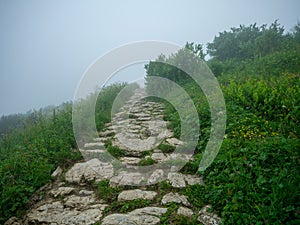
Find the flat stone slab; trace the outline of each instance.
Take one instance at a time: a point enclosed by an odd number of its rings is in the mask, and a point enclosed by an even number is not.
[[[153,153],[151,156],[151,158],[155,161],[159,162],[164,160],[165,158],[166,160],[166,157],[164,153]]]
[[[174,146],[183,145],[183,142],[176,138],[170,138],[166,139],[166,142],[171,145]]]
[[[96,200],[94,195],[84,196],[82,196],[72,195],[64,199],[64,206],[66,206],[72,208],[80,209],[84,209],[88,206],[93,204],[97,201]]]
[[[194,214],[192,210],[186,207],[185,207],[182,206],[178,208],[177,213],[179,215],[185,216],[186,217],[190,217],[194,215],[192,214]]]
[[[170,173],[168,173],[167,179],[172,186],[173,187],[178,188],[182,188],[186,187],[186,183],[184,177],[184,175],[180,173],[172,172]]]
[[[58,224],[79,225],[91,225],[95,223],[101,219],[103,211],[108,205],[102,205],[100,204],[94,205],[87,209],[80,211],[82,210],[75,209],[65,208],[61,202],[57,201],[58,202],[53,202],[45,204],[36,209],[31,210],[26,217],[26,221],[30,224],[38,224],[36,223],[42,224],[46,223],[53,224]]]
[[[167,208],[151,207],[146,207],[144,208],[137,209],[127,214],[112,214],[107,216],[103,219],[101,224],[104,225],[129,225],[142,224],[153,225],[161,223],[159,217],[167,212]]]
[[[148,151],[156,147],[159,143],[156,136],[151,136],[145,139],[133,138],[128,138],[127,134],[125,133],[119,133],[115,135],[115,140],[112,141],[113,145],[125,150],[128,154],[132,153],[132,155],[136,156],[140,156],[141,153],[145,151]]]
[[[145,191],[138,189],[134,189],[136,190],[126,190],[121,192],[118,196],[118,201],[129,201],[137,199],[152,200],[157,196],[157,193],[154,191]]]
[[[50,194],[54,196],[54,197],[66,195],[70,194],[74,189],[73,187],[59,187],[59,188],[52,190],[51,190]]]
[[[154,171],[150,176],[147,182],[148,185],[152,185],[158,183],[162,181],[164,177],[164,171],[162,169],[158,169]]]
[[[105,137],[109,137],[115,134],[113,130],[105,130],[107,131],[103,131],[99,133],[101,135],[99,136]]]
[[[87,148],[96,147],[103,150],[105,149],[104,143],[100,142],[96,142],[92,143],[86,143],[84,146],[84,148]]]
[[[80,193],[78,194],[86,196],[88,195],[91,195],[95,192],[93,191],[86,190],[82,190],[78,192]]]
[[[92,140],[96,142],[101,142],[105,143],[106,142],[108,138],[106,137],[99,137]]]
[[[90,181],[90,180],[101,181],[101,180],[108,179],[112,177],[114,173],[114,170],[112,164],[102,162],[97,159],[92,159],[88,161],[81,163],[77,163],[66,173],[65,177],[66,181],[73,183],[79,183],[83,180],[82,179]]]
[[[167,179],[168,181],[172,186],[173,187],[179,188],[183,188],[187,186],[188,185],[193,185],[197,184],[204,185],[203,178],[195,175],[187,175],[176,172],[169,172],[168,175]]]
[[[138,186],[145,182],[145,179],[141,173],[135,172],[129,173],[125,171],[121,171],[119,175],[115,176],[110,179],[110,186],[114,187],[117,186],[130,186],[130,185],[134,186]]]
[[[120,162],[121,160],[122,164],[127,165],[138,165],[140,163],[141,159],[142,158],[134,157],[122,157],[121,159],[120,157]]]
[[[172,193],[169,193],[163,196],[161,203],[163,205],[168,204],[166,203],[170,203],[172,202],[182,204],[186,206],[190,206],[190,204],[187,198],[187,196],[178,194],[179,193],[175,193],[171,192]]]
[[[166,157],[163,159],[161,160],[165,162],[170,161],[177,160],[181,160],[182,162],[191,160],[192,158],[193,160],[193,155],[191,154],[177,153],[174,153],[170,154],[166,154]]]

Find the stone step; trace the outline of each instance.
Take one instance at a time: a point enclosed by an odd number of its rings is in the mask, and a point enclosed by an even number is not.
[[[137,199],[149,200],[153,200],[157,195],[158,194],[154,191],[146,191],[138,189],[133,189],[135,190],[126,190],[121,192],[118,196],[118,201],[129,201]]]
[[[160,219],[159,216],[161,216],[167,212],[167,208],[153,207],[146,207],[144,208],[136,209],[129,213],[125,214],[112,214],[107,216],[103,219],[101,224],[104,225],[119,225],[140,224],[154,225],[160,223]]]
[[[106,145],[102,142],[91,142],[93,143],[88,143],[84,144],[84,148],[88,148],[97,147],[99,149],[103,149],[104,151],[105,147],[104,145]]]

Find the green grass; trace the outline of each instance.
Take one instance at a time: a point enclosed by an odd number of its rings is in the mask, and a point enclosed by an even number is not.
[[[139,163],[140,166],[145,166],[154,164],[156,162],[150,157],[146,158],[148,159],[142,159]]]
[[[53,113],[46,112],[45,114],[43,110],[35,111],[30,115],[25,116],[19,115],[23,125],[22,129],[17,129],[11,130],[0,138],[0,224],[2,224],[10,217],[14,215],[20,216],[26,209],[30,200],[31,195],[42,186],[51,180],[51,174],[59,165],[64,169],[68,168],[77,161],[82,159],[81,154],[75,150],[77,146],[73,133],[72,116],[72,103],[65,103],[60,106],[53,109]],[[103,89],[99,96],[96,107],[96,119],[98,130],[104,129],[104,123],[109,122],[112,100],[126,84],[115,84]],[[115,155],[119,156],[123,154],[117,149],[111,147],[110,151]],[[132,92],[128,91],[125,97],[128,97]],[[92,99],[86,99],[86,105]]]
[[[172,153],[175,149],[175,147],[168,144],[161,143],[158,147],[158,150],[159,148],[162,152],[167,153]]]
[[[122,192],[121,191],[124,189],[121,187],[110,187],[109,184],[109,180],[102,180],[104,181],[100,181],[97,185],[96,183],[97,189],[97,196],[101,199],[103,199],[106,203],[110,203],[116,201],[117,201],[118,194]]]
[[[124,157],[125,155],[125,151],[116,146],[113,146],[111,140],[107,140],[105,144],[106,150],[115,158],[119,159],[120,157]]]

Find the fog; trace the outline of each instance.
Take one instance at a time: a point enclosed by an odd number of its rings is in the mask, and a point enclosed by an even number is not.
[[[154,40],[172,42],[182,46],[188,41],[205,44],[212,41],[215,35],[220,32],[243,24],[247,25],[257,22],[258,25],[271,23],[278,19],[288,32],[297,22],[299,16],[300,0],[269,0],[265,1],[217,0],[201,1],[197,0],[177,1],[161,1],[157,0],[147,1],[105,1],[91,0],[87,1],[53,0],[42,1],[36,0],[1,0],[0,5],[0,26],[1,30],[0,41],[0,116],[13,113],[25,112],[31,109],[43,107],[49,105],[58,105],[63,102],[72,100],[78,84],[85,70],[99,57],[112,49],[133,41]],[[121,81],[131,81],[142,72],[142,64],[139,68],[130,69],[115,80]]]

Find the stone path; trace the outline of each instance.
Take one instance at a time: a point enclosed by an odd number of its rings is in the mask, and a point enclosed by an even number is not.
[[[210,206],[205,206],[199,212],[195,211],[187,196],[180,194],[181,190],[189,185],[199,184],[204,185],[202,178],[195,175],[188,175],[177,172],[180,165],[193,157],[182,152],[172,153],[177,146],[184,146],[183,142],[175,138],[173,132],[167,129],[167,122],[163,120],[163,113],[164,107],[161,103],[141,100],[145,93],[139,88],[126,104],[115,114],[111,123],[106,124],[106,129],[99,133],[99,137],[88,143],[80,151],[86,161],[76,163],[68,171],[62,171],[59,167],[53,174],[54,181],[41,189],[36,195],[38,199],[22,219],[12,218],[5,223],[5,225],[37,224],[64,225],[117,224],[160,224],[162,216],[168,212],[168,205],[173,204],[178,205],[177,214],[188,218],[196,215],[198,221],[206,225],[214,225],[221,224],[221,219],[216,215],[208,211]],[[110,202],[101,197],[93,183],[109,181],[108,190],[119,190],[115,202]],[[124,212],[110,211],[115,204],[133,201],[146,201],[147,206]],[[163,182],[167,183],[170,187],[168,191],[155,189],[153,185],[159,186]],[[115,160],[108,152],[113,153],[111,149],[122,156]]]

